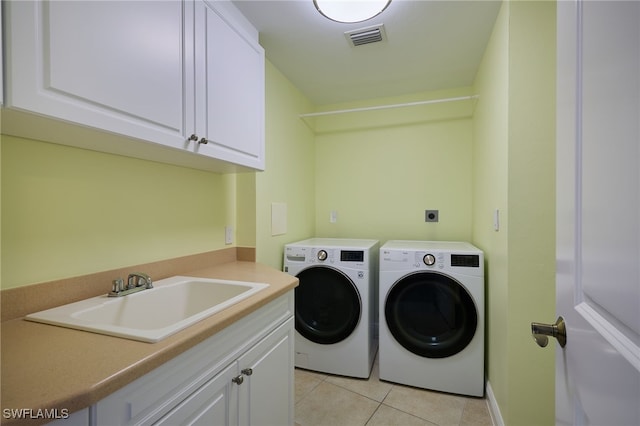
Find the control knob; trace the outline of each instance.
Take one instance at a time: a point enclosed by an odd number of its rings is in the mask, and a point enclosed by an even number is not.
[[[326,251],[324,250],[320,250],[317,255],[317,258],[321,261],[322,261],[326,260],[328,255]]]
[[[423,258],[423,262],[428,266],[432,266],[435,264],[436,260],[435,256],[431,254],[426,254]]]

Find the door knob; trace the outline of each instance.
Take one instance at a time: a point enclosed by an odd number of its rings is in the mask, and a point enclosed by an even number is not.
[[[533,338],[540,347],[546,347],[548,343],[548,336],[555,337],[562,348],[566,345],[566,328],[564,320],[562,316],[559,316],[555,324],[531,323],[531,330]]]

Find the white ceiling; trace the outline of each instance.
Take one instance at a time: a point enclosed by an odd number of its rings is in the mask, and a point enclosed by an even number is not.
[[[384,12],[369,21],[353,24],[338,23],[327,19],[318,13],[311,0],[233,0],[235,4],[260,33],[260,41],[270,62],[316,105],[470,86],[473,81],[499,11],[500,0],[393,0]],[[351,48],[344,32],[384,23],[387,41]]]

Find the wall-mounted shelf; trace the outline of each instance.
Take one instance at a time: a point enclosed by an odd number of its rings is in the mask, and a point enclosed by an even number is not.
[[[316,134],[346,131],[422,122],[428,121],[467,118],[472,116],[473,108],[478,97],[477,95],[462,96],[392,104],[377,105],[371,106],[300,114],[299,116]],[[407,108],[407,112],[390,114],[387,110]],[[436,104],[440,104],[439,108],[433,109]]]
[[[437,99],[413,102],[394,104],[383,105],[368,107],[338,110],[301,114],[299,116],[300,118],[315,117],[340,114],[356,112],[372,111],[377,110],[400,108],[434,104],[450,102],[454,102],[468,100],[474,100],[478,98],[477,94],[468,96],[456,97],[449,98]]]

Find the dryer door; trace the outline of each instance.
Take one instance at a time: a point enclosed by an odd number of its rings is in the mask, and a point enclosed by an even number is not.
[[[359,293],[353,281],[346,275],[338,270],[323,266],[309,267],[296,275],[300,282],[295,291],[295,328],[303,336],[310,341],[321,344],[333,344],[341,341],[349,337],[358,324],[361,314],[361,301]]]
[[[403,277],[392,286],[385,301],[385,314],[386,324],[396,341],[409,351],[420,356],[430,358],[444,358],[460,352],[471,342],[476,331],[478,322],[478,312],[471,296],[461,284],[449,276],[434,272],[420,272]]]

